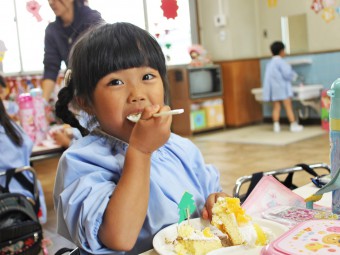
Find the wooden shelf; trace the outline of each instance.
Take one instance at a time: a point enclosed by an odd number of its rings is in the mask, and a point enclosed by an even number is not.
[[[181,135],[186,136],[190,136],[196,133],[203,132],[210,130],[221,128],[225,126],[223,109],[224,111],[223,100],[223,89],[222,85],[215,86],[220,89],[212,93],[213,94],[221,94],[216,96],[210,93],[202,94],[202,97],[198,98],[197,97],[191,98],[190,93],[190,85],[192,86],[195,84],[190,84],[189,80],[189,72],[196,69],[188,68],[184,66],[182,67],[169,68],[168,72],[168,76],[170,88],[170,105],[172,109],[184,108],[184,113],[179,115],[173,116],[172,128],[172,132]],[[222,112],[223,123],[218,123],[215,125],[211,124],[212,122],[207,123],[207,125],[201,128],[197,127],[195,129],[191,129],[193,124],[191,120],[195,105],[201,105],[197,108],[206,112],[206,121],[211,120],[209,113],[209,109],[214,110],[214,105],[208,106],[204,104],[210,103],[215,100],[220,100],[221,104],[216,106],[219,113]],[[214,66],[214,67],[219,69],[219,66]]]

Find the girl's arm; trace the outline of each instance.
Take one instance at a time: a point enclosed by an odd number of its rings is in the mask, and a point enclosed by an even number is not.
[[[105,212],[102,224],[99,231],[99,237],[102,243],[110,249],[126,251],[132,249],[136,242],[145,219],[147,211],[150,189],[150,177],[151,157],[152,153],[166,142],[170,135],[171,116],[166,116],[159,118],[152,118],[151,115],[159,110],[159,107],[150,108],[145,110],[140,121],[135,126],[132,132],[129,143],[129,147],[127,151],[122,175],[114,192],[113,192]],[[169,110],[169,107],[163,107],[162,110]]]

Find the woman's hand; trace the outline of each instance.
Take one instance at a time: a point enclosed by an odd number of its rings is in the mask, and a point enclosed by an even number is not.
[[[219,193],[214,193],[210,194],[206,201],[206,202],[201,214],[203,219],[211,221],[212,219],[212,210],[213,206],[219,197],[231,197],[225,193],[221,192]]]

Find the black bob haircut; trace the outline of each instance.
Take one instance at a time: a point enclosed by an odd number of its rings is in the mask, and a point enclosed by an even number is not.
[[[132,68],[148,66],[158,71],[162,79],[164,88],[164,94],[167,95],[167,88],[168,84],[167,79],[165,58],[161,48],[155,38],[146,31],[130,23],[118,23],[108,24],[104,23],[97,26],[90,30],[80,37],[72,48],[69,61],[69,67],[72,71],[71,79],[72,81],[75,95],[81,97],[91,103],[92,96],[97,83],[104,76],[112,72]]]
[[[280,41],[275,41],[277,42],[272,43],[270,47],[271,51],[273,55],[280,55],[278,54],[282,51],[281,50],[285,49],[285,45]]]

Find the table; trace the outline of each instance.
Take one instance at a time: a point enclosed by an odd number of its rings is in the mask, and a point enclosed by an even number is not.
[[[317,188],[314,184],[310,183],[309,184],[302,186],[292,191],[305,199],[306,198],[315,193],[319,188]],[[316,204],[326,207],[331,207],[331,192],[324,194],[321,200],[315,203]],[[159,255],[157,252],[152,249],[150,250],[140,254],[141,255]]]
[[[305,199],[306,198],[313,194],[320,189],[313,185],[315,184],[309,183],[309,184],[302,186],[292,191]],[[320,201],[315,202],[315,204],[331,208],[332,200],[332,193],[330,192],[326,193],[325,193]]]
[[[58,145],[54,144],[48,144],[46,145],[35,145],[33,148],[32,153],[30,159],[31,162],[38,161],[36,160],[41,160],[55,157],[60,156],[64,150],[64,148]]]

